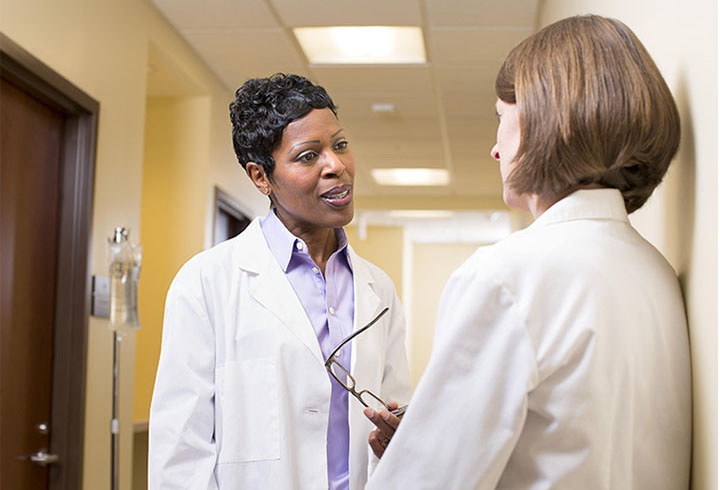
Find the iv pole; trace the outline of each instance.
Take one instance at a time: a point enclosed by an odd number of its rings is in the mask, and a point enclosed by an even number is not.
[[[111,490],[119,490],[119,443],[120,435],[119,431],[120,427],[119,418],[119,382],[120,360],[120,350],[122,337],[116,329],[113,333],[114,346],[113,349],[113,379],[112,390],[113,394],[111,428]]]
[[[113,356],[112,415],[110,428],[111,436],[111,490],[119,490],[120,450],[120,364],[121,344],[127,333],[140,328],[137,310],[137,290],[141,261],[141,246],[132,244],[128,240],[128,229],[118,226],[114,231],[114,235],[109,239],[110,257],[110,327],[113,331]]]

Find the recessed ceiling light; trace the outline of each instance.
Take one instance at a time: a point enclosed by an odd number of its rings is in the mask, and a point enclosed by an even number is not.
[[[395,105],[392,103],[373,103],[371,106],[371,111],[374,113],[380,113],[391,114],[395,112]]]
[[[344,27],[302,27],[292,29],[310,63],[317,64],[421,64],[426,62],[426,58],[421,27],[409,26],[348,26]]]
[[[389,169],[375,169],[371,170],[371,174],[376,183],[380,185],[395,186],[433,186],[446,185],[450,182],[448,170],[442,169],[416,168],[391,168]]]

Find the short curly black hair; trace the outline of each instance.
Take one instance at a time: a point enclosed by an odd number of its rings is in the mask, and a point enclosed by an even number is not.
[[[304,77],[292,74],[277,73],[265,78],[248,79],[235,93],[235,98],[229,105],[234,150],[240,164],[244,169],[249,161],[261,164],[268,178],[271,178],[275,163],[271,153],[280,142],[283,131],[288,124],[304,116],[314,109],[330,108],[337,118],[337,109],[330,96],[322,86],[316,85]]]

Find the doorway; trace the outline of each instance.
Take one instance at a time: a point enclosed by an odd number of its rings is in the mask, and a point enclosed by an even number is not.
[[[213,239],[213,246],[235,236],[242,232],[251,222],[249,215],[242,211],[242,205],[237,202],[230,194],[225,192],[216,186],[215,189],[214,224]]]
[[[1,216],[0,245],[0,433],[0,488],[81,489],[84,415],[85,367],[89,310],[89,247],[98,103],[0,33],[0,212]]]

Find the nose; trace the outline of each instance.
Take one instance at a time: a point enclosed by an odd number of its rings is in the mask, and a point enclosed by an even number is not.
[[[498,161],[500,161],[500,156],[496,143],[491,150],[491,154],[490,152],[492,158]]]
[[[337,177],[343,174],[346,167],[345,163],[342,159],[341,155],[334,152],[328,152],[327,155],[326,162],[323,168],[323,176],[330,177]]]

